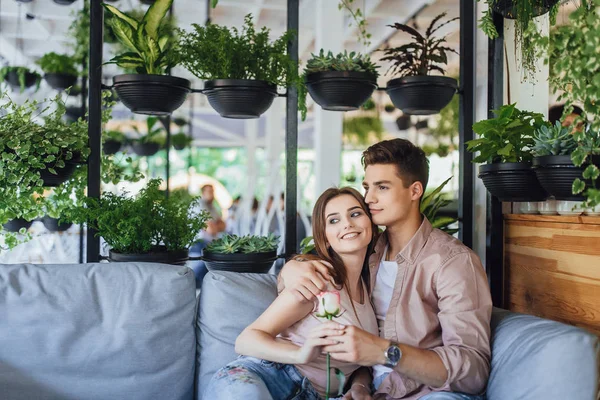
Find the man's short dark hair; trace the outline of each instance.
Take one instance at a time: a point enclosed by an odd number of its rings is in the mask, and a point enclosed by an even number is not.
[[[429,162],[423,150],[407,140],[403,139],[393,139],[379,142],[373,145],[363,152],[361,161],[365,169],[368,165],[383,164],[395,165],[397,170],[398,175],[402,180],[406,188],[417,181],[421,182],[424,192],[427,186],[429,175]]]
[[[202,193],[208,188],[212,188],[214,191],[214,188],[212,184],[207,184],[201,187],[201,193]]]
[[[549,108],[548,115],[548,119],[551,124],[554,125],[556,121],[560,121],[563,115],[565,108],[565,104],[558,104],[560,105],[555,105]],[[573,105],[572,113],[582,116],[583,111],[580,107]]]

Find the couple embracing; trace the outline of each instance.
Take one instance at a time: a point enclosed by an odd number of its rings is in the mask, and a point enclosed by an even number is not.
[[[337,396],[340,382],[333,376],[330,393],[325,393],[327,376],[325,354],[330,352],[333,371],[335,367],[347,378],[341,391],[345,400],[381,399],[466,400],[483,399],[490,368],[490,323],[492,304],[485,272],[477,255],[457,240],[432,226],[420,212],[420,202],[428,182],[429,164],[423,151],[405,139],[394,139],[372,145],[363,154],[362,162],[365,168],[364,197],[352,188],[329,188],[319,198],[312,213],[313,234],[317,256],[297,256],[285,265],[278,278],[279,295],[261,316],[241,333],[236,342],[236,352],[243,355],[217,372],[206,389],[205,399],[300,399],[313,400]],[[333,321],[317,318],[318,294],[329,290],[339,290],[343,314]],[[380,235],[377,226],[386,227]]]

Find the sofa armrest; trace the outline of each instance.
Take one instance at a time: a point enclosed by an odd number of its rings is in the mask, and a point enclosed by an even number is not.
[[[487,400],[526,399],[562,400],[566,399],[589,400],[597,400],[599,381],[598,377],[600,354],[600,347],[598,337],[579,328],[572,326],[528,315],[515,313],[500,309],[494,308],[492,316],[492,357],[490,377],[487,388]]]

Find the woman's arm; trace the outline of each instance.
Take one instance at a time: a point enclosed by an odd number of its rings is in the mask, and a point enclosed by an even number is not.
[[[256,321],[247,327],[238,337],[235,344],[236,353],[285,364],[301,364],[309,362],[320,354],[322,345],[333,344],[333,340],[323,338],[328,335],[339,335],[344,326],[331,322],[326,322],[317,327],[309,334],[305,343],[302,347],[285,341],[276,340],[276,336],[283,331],[308,315],[314,309],[314,303],[301,302],[288,290],[284,290]]]
[[[368,400],[372,399],[371,394],[372,373],[370,368],[366,367],[361,367],[353,373],[347,386],[347,390],[343,398],[345,400]]]

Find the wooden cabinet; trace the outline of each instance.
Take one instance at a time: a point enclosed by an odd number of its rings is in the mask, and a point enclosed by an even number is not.
[[[552,216],[513,214],[505,214],[504,219],[504,263],[505,267],[504,294],[504,306],[510,310],[539,316],[579,326],[600,336],[600,216]]]

